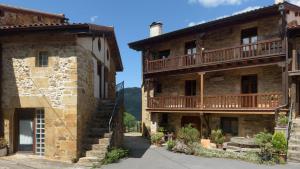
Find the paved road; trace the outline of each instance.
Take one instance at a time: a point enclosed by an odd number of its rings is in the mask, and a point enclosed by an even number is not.
[[[290,164],[282,166],[272,166],[258,165],[246,162],[234,160],[222,159],[208,158],[204,158],[179,154],[172,153],[162,148],[149,147],[148,141],[136,135],[130,136],[127,135],[125,138],[125,146],[131,150],[130,157],[116,164],[107,165],[102,167],[104,169],[300,169],[300,164]]]

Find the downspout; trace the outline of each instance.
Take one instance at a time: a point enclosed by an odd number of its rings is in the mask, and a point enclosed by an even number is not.
[[[283,3],[279,5],[279,10],[281,17],[282,22],[281,26],[282,26],[281,30],[282,30],[281,34],[281,38],[285,47],[285,64],[284,81],[284,91],[283,89],[284,95],[284,102],[280,106],[275,109],[275,119],[277,123],[278,114],[281,109],[289,106],[289,96],[288,91],[289,86],[288,73],[288,53],[289,55],[288,46],[288,41],[287,30],[286,13],[285,6]]]
[[[3,69],[2,62],[2,44],[0,44],[0,80],[1,78],[0,83],[0,101],[2,100],[2,74],[3,70],[2,67]],[[2,102],[0,102],[0,133],[0,137],[4,137],[4,121],[3,116],[4,118],[2,107]]]

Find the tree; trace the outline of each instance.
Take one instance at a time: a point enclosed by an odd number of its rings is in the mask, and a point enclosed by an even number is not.
[[[136,118],[131,114],[127,112],[125,112],[124,115],[124,124],[126,128],[127,131],[131,131],[129,130],[132,129],[134,126],[135,128],[136,122]]]

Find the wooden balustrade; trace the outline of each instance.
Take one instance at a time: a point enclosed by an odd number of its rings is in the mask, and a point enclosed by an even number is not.
[[[148,109],[167,109],[171,110],[176,109],[182,110],[187,109],[216,109],[267,109],[273,109],[279,106],[281,102],[282,97],[282,93],[260,93],[256,94],[237,94],[231,95],[209,96],[204,96],[204,101],[202,106],[201,103],[201,96],[179,96],[157,97],[148,97]]]
[[[144,67],[148,68],[145,71],[149,73],[153,72],[173,70],[185,68],[189,68],[195,66],[201,66],[209,64],[217,64],[225,62],[238,61],[238,60],[249,59],[263,56],[267,56],[279,54],[283,54],[285,50],[282,39],[270,39],[272,40],[260,41],[259,42],[245,45],[234,46],[236,47],[223,48],[214,50],[205,50],[193,55],[188,55],[173,57],[172,56],[168,58],[148,61],[146,63],[148,64]]]

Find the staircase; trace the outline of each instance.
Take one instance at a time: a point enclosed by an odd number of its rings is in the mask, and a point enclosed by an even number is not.
[[[291,132],[290,141],[289,139],[288,154],[288,161],[291,162],[300,162],[300,119],[295,119],[293,122],[293,126]]]
[[[94,164],[98,164],[104,159],[110,145],[111,139],[111,133],[109,133],[109,120],[114,108],[115,102],[110,100],[108,100],[103,102],[103,105],[102,105],[100,110],[96,113],[90,122],[89,127],[90,125],[89,130],[87,135],[88,137],[84,140],[83,147],[82,147],[85,152],[83,157],[80,158],[78,162],[79,165],[88,166],[93,166]]]

